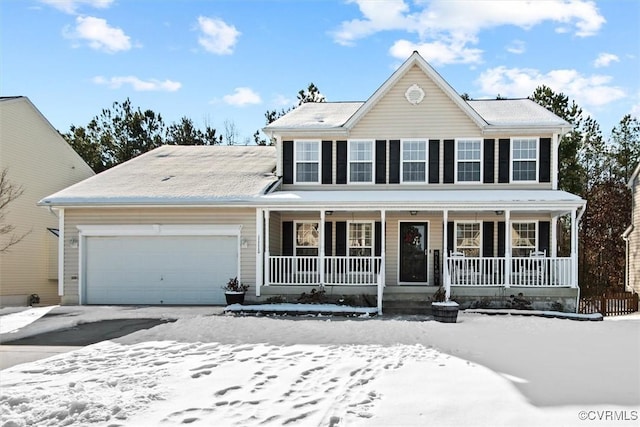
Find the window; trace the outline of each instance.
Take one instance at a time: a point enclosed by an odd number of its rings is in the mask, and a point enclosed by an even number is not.
[[[513,164],[512,181],[537,181],[537,138],[519,138],[512,140],[512,156]]]
[[[512,223],[512,234],[511,238],[512,252],[512,257],[528,257],[532,251],[536,251],[536,223],[528,222],[530,223]]]
[[[318,254],[319,240],[318,223],[308,222],[297,222],[295,225],[295,256],[317,256]]]
[[[368,222],[362,223],[355,222],[349,223],[348,244],[349,256],[372,256],[373,250],[373,228],[372,223]]]
[[[471,223],[456,223],[456,251],[464,253],[468,257],[479,257],[480,255],[481,240],[480,227],[480,223],[475,222]]]
[[[457,182],[481,182],[481,141],[476,139],[461,139],[457,141],[457,149],[456,153],[457,159]]]
[[[426,178],[426,163],[427,157],[426,144],[426,140],[402,140],[402,182],[425,182]]]
[[[349,182],[356,182],[369,183],[373,181],[373,141],[354,140],[349,142]]]
[[[297,183],[319,183],[319,141],[295,141],[295,157],[296,173],[295,175]]]

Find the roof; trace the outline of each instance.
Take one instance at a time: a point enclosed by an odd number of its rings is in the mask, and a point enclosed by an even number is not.
[[[639,176],[640,176],[640,163],[638,163],[627,184],[628,188],[632,190],[633,190],[633,187],[635,179]]]
[[[166,205],[207,204],[245,202],[265,193],[278,179],[275,174],[276,160],[275,147],[265,146],[181,146],[165,145],[137,157],[47,197],[39,201],[40,205],[62,206],[119,205]]]
[[[325,102],[311,102],[302,104],[290,112],[271,123],[267,128],[292,129],[331,129],[340,127],[365,103],[361,102],[335,102],[331,103]]]
[[[526,99],[503,99],[481,100],[471,100],[466,102],[490,125],[507,127],[514,126],[559,126],[568,127],[572,125],[534,101]]]

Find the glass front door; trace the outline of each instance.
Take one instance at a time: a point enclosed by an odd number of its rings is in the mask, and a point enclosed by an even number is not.
[[[399,253],[400,259],[399,276],[400,282],[413,283],[427,283],[428,257],[428,223],[424,222],[400,222],[400,238],[399,245],[400,249]]]

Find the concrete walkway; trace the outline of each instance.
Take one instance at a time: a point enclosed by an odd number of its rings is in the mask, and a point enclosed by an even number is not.
[[[8,368],[19,364],[26,363],[46,358],[78,349],[82,348],[82,346],[45,346],[23,345],[0,345],[0,370]]]

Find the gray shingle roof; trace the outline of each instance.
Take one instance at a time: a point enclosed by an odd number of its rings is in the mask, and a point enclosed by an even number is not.
[[[529,99],[506,99],[502,100],[471,100],[466,102],[489,124],[496,126],[570,126],[569,123],[552,113],[540,105]]]
[[[241,202],[251,200],[265,193],[279,179],[275,176],[276,158],[275,147],[253,146],[170,146],[166,145],[151,151],[45,198],[38,203],[45,205],[83,205],[208,204]]]
[[[268,125],[265,129],[326,129],[337,128],[343,125],[364,103],[362,102],[323,102],[321,103],[305,103],[297,107],[287,114]]]

